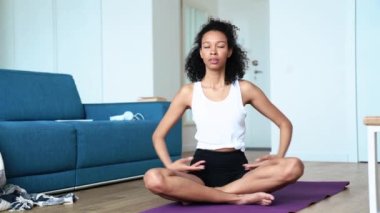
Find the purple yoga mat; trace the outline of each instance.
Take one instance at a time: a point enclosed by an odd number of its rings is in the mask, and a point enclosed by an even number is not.
[[[217,204],[193,204],[185,206],[178,203],[173,203],[141,212],[144,213],[210,213],[214,212],[221,213],[247,213],[251,212],[270,213],[283,213],[296,212],[311,205],[346,189],[346,187],[349,183],[348,181],[332,182],[309,182],[299,181],[273,193],[275,199],[271,206],[247,205],[239,205]]]

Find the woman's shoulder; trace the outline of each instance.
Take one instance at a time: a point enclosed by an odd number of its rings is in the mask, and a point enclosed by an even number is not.
[[[193,90],[194,86],[194,83],[188,83],[184,85],[179,89],[179,91],[177,93],[176,97],[180,98],[181,99],[189,99],[187,98],[192,97]]]
[[[253,83],[247,80],[239,80],[239,83],[241,94],[243,98],[244,103],[247,103],[259,97],[262,97],[264,94],[260,88]]]
[[[259,89],[256,85],[251,82],[247,80],[242,79],[238,81],[242,92],[250,91]]]
[[[180,90],[179,93],[187,95],[192,94],[194,86],[194,83],[188,83],[184,85],[183,85]]]

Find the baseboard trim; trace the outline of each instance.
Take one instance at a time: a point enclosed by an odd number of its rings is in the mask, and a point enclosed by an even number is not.
[[[44,192],[42,193],[49,194],[58,194],[66,192],[72,192],[84,189],[107,185],[116,183],[128,181],[142,178],[143,176],[144,175],[139,175],[137,176],[133,176],[131,177],[118,179],[114,180],[99,182],[93,184],[79,185],[81,186],[72,187],[56,190],[55,190]]]
[[[133,176],[131,177],[118,179],[114,180],[99,182],[91,184],[77,186],[76,185],[75,190],[80,190],[88,188],[92,188],[93,187],[106,185],[111,184],[127,181],[132,180],[138,179],[143,177],[143,175],[139,175],[137,176]]]

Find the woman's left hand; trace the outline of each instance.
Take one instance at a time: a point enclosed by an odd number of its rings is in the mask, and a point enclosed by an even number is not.
[[[188,165],[193,159],[193,157],[185,157],[187,158],[182,158],[177,160],[168,166],[167,167],[168,169],[176,171],[184,172],[197,171],[202,170],[206,167],[204,166],[205,162],[203,159],[197,162],[196,162],[192,165]]]
[[[243,164],[243,166],[245,169],[246,170],[252,170],[258,167],[266,165],[270,162],[269,161],[280,157],[276,156],[277,155],[264,155],[264,156],[257,158],[253,163]]]

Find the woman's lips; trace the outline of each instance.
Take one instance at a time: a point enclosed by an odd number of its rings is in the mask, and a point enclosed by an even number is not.
[[[219,59],[213,58],[214,59],[209,59],[209,62],[212,64],[218,64],[219,63]]]

